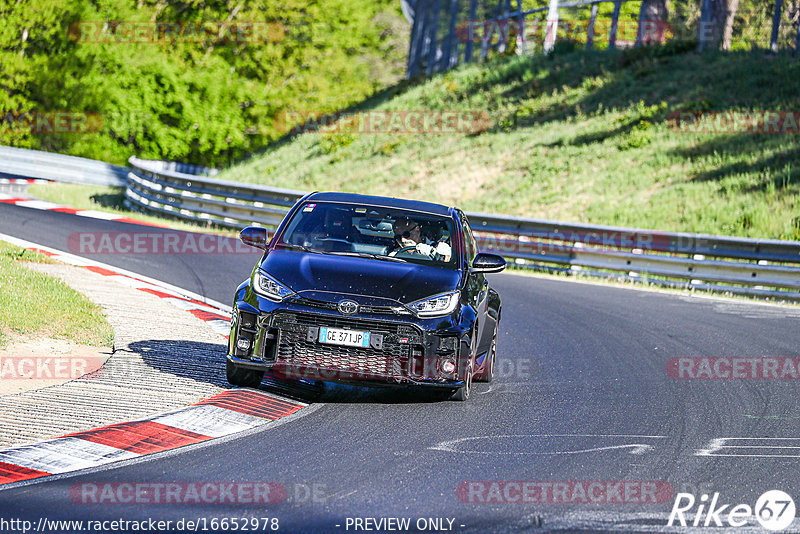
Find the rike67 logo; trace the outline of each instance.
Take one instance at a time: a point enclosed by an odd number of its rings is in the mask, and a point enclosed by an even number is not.
[[[746,526],[753,515],[763,528],[772,531],[779,531],[788,528],[795,518],[796,514],[795,504],[791,496],[781,490],[771,490],[762,494],[757,500],[754,508],[747,504],[730,505],[720,503],[720,493],[714,493],[710,500],[708,494],[703,494],[698,501],[691,493],[677,493],[668,521],[667,526],[685,526],[721,527],[725,526],[736,527]],[[693,519],[689,517],[693,514]]]

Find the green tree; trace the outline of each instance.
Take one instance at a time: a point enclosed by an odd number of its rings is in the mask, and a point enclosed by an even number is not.
[[[220,166],[267,145],[285,133],[287,127],[280,120],[286,110],[327,112],[349,106],[402,77],[408,30],[395,0],[295,0],[246,2],[239,0],[69,0],[58,3],[43,0],[33,3],[4,3],[0,9],[4,22],[0,35],[0,112],[77,110],[98,113],[104,122],[100,131],[81,135],[66,133],[34,133],[4,128],[0,133],[0,143],[53,150],[122,163],[132,154],[155,158],[182,160]],[[227,21],[233,23],[270,22],[272,30],[266,43],[233,38],[226,41],[157,38],[149,42],[130,42],[118,21],[152,23]]]

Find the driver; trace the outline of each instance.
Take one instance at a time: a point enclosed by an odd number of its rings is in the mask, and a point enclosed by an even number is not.
[[[400,217],[394,222],[393,229],[398,247],[396,251],[406,248],[413,247],[413,252],[433,258],[435,253],[441,255],[444,262],[448,262],[452,251],[450,246],[443,242],[436,243],[434,246],[425,242],[422,236],[422,229],[419,223],[407,217]]]

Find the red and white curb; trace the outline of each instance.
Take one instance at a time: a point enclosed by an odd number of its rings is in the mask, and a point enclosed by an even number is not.
[[[41,200],[21,198],[8,194],[0,193],[0,203],[41,210],[72,214],[79,216],[105,220],[163,228],[167,228],[166,226],[155,224],[113,213],[93,210],[83,210],[57,204]]]
[[[26,185],[43,184],[50,183],[50,180],[38,179],[18,179],[0,178],[0,185]]]
[[[16,446],[0,451],[0,486],[100,466],[114,462],[139,458],[146,455],[170,450],[255,429],[296,413],[309,404],[258,390],[232,388],[191,406],[138,421],[118,423],[29,445]],[[0,239],[21,247],[41,253],[64,263],[84,267],[98,274],[115,277],[121,283],[167,300],[171,303],[205,321],[217,332],[227,338],[230,330],[230,308],[175,286],[105,264],[6,235],[0,233]]]
[[[111,277],[123,284],[166,300],[177,307],[194,315],[205,322],[216,332],[228,338],[230,329],[230,307],[203,297],[194,293],[163,282],[106,264],[40,245],[11,236],[0,234],[0,239],[29,250],[36,251],[63,263],[83,267],[98,274]]]
[[[114,424],[37,443],[0,450],[0,485],[24,481],[56,474],[60,474],[136,458],[226,436],[267,425],[277,420],[294,414],[308,405],[302,402],[282,398],[262,391],[241,389],[225,391],[191,406],[142,420]]]

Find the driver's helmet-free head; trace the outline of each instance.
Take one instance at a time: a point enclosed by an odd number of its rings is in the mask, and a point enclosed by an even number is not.
[[[415,241],[419,241],[420,235],[420,224],[407,217],[400,217],[394,222],[393,227],[394,233],[397,239],[412,239]]]

